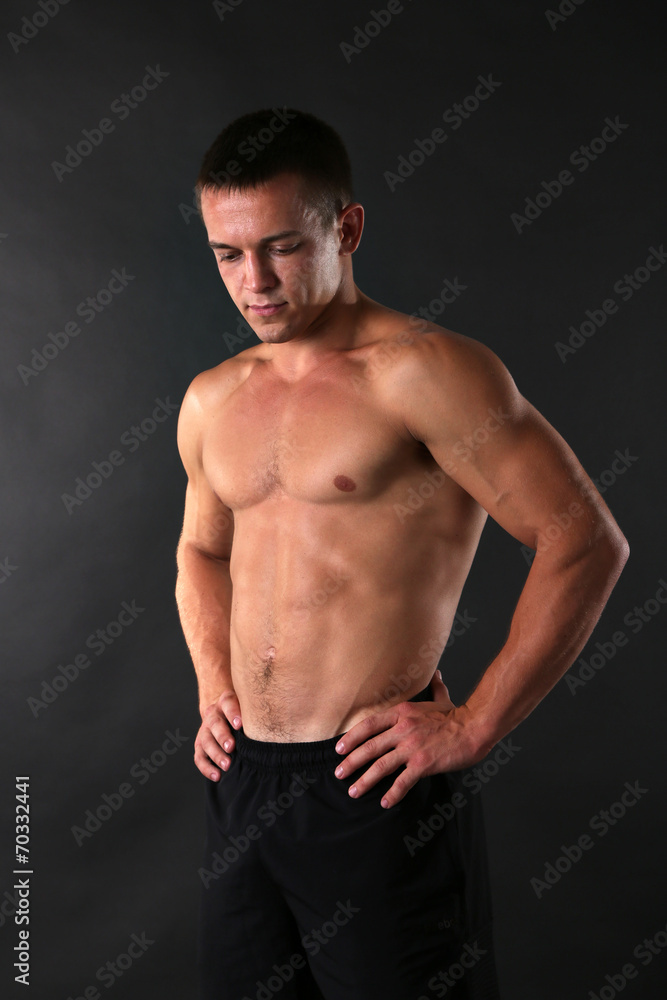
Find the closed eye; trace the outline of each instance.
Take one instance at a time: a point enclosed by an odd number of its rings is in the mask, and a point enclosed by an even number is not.
[[[269,248],[269,252],[282,256],[291,254],[301,246],[300,242],[288,247],[282,247],[274,246]],[[219,254],[217,259],[221,262],[233,262],[241,255],[237,252],[231,252],[233,253]]]

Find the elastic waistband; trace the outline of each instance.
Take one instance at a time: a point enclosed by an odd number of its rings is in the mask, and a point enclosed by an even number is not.
[[[342,755],[336,752],[335,747],[342,734],[323,740],[308,742],[273,742],[257,740],[247,737],[242,728],[235,732],[236,752],[240,758],[265,770],[285,772],[290,772],[296,769],[306,767],[311,770],[321,768],[330,768],[342,759]],[[429,685],[408,700],[413,701],[433,700]]]

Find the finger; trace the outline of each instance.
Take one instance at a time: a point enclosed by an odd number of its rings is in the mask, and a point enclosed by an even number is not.
[[[406,761],[403,754],[396,749],[376,759],[370,767],[348,788],[348,794],[354,798],[359,798],[375,785],[381,779],[394,771]]]
[[[199,770],[205,777],[214,781],[218,781],[221,776],[221,771],[213,765],[209,757],[205,754],[201,748],[196,745],[195,747],[194,760],[195,764]]]
[[[396,723],[398,716],[395,705],[392,708],[369,716],[354,726],[341,737],[335,748],[338,753],[347,753],[374,735],[389,729]]]
[[[240,705],[237,697],[234,692],[226,692],[219,698],[218,705],[221,711],[229,721],[234,728],[238,729],[242,724]]]
[[[234,735],[229,726],[227,720],[224,716],[218,715],[210,720],[207,719],[208,729],[218,744],[220,748],[228,752],[234,751],[235,743]]]
[[[210,729],[202,727],[198,735],[196,742],[203,754],[207,756],[212,763],[220,767],[224,770],[228,769],[231,763],[231,759],[211,732]]]
[[[381,806],[388,809],[402,800],[407,793],[416,783],[419,778],[419,773],[407,769],[402,772],[398,776],[390,788],[385,794],[381,800]]]
[[[335,775],[339,778],[345,778],[369,762],[381,758],[396,747],[397,740],[393,728],[385,730],[371,737],[360,746],[350,752],[335,768]]]

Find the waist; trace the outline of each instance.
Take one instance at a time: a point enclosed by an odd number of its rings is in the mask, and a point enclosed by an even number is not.
[[[343,734],[317,741],[273,742],[248,737],[242,728],[235,732],[236,752],[240,758],[263,769],[286,772],[305,767],[312,769],[326,769],[336,765],[342,759],[335,749],[336,744]],[[415,702],[432,700],[430,684],[408,700]]]

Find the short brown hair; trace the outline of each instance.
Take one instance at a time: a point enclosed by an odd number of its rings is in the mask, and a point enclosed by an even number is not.
[[[228,189],[241,191],[256,187],[282,173],[290,172],[302,176],[307,183],[308,197],[325,227],[329,227],[343,207],[354,200],[351,168],[348,154],[340,135],[328,124],[308,113],[285,107],[262,109],[242,116],[230,123],[218,136],[205,155],[195,185],[199,207],[202,192]]]

